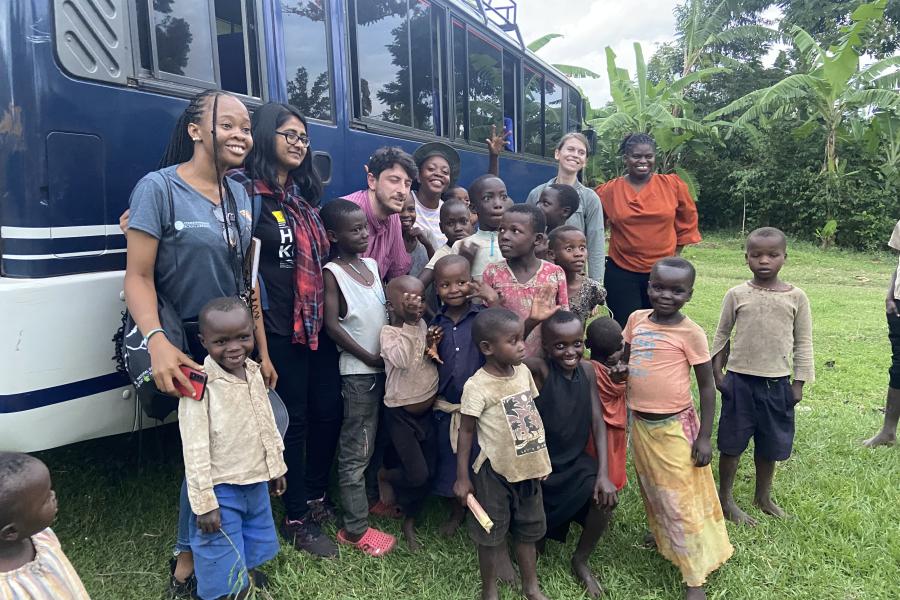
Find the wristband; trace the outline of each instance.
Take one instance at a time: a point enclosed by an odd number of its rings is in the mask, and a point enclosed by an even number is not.
[[[144,336],[143,341],[143,346],[147,346],[151,337],[157,333],[161,333],[165,334],[164,329],[160,328],[155,328],[148,332],[148,334]]]

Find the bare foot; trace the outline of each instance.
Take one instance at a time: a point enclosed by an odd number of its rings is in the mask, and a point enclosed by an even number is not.
[[[511,587],[518,588],[519,577],[513,565],[509,553],[508,548],[505,543],[497,548],[496,563],[496,569],[495,571],[497,579]]]
[[[603,589],[599,582],[590,569],[587,563],[574,557],[571,559],[571,565],[574,576],[582,583],[590,597],[595,599],[600,598],[603,593]]]
[[[523,590],[523,595],[529,600],[551,600],[538,588],[531,590]]]
[[[439,533],[446,537],[451,537],[454,535],[464,519],[465,513],[462,506],[455,502],[448,519],[439,527]]]
[[[872,448],[879,446],[893,446],[896,442],[896,435],[881,430],[878,434],[862,442],[865,447]]]
[[[402,532],[409,549],[413,553],[417,553],[422,547],[417,538],[415,530],[415,521],[411,516],[404,519],[401,528]]]
[[[769,498],[755,498],[753,504],[763,512],[777,518],[787,518],[789,515],[784,511]]]
[[[483,584],[481,594],[481,600],[499,600],[499,592],[495,582],[489,586]]]
[[[703,587],[691,587],[685,586],[685,600],[706,600],[707,596]]]
[[[392,506],[396,504],[396,495],[391,484],[385,480],[386,470],[382,467],[378,472],[378,480],[379,498],[384,505],[388,506]]]
[[[725,518],[739,525],[757,526],[757,521],[737,506],[737,505],[733,499],[720,500],[723,513]]]

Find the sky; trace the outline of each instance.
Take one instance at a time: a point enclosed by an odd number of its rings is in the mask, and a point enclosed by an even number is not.
[[[552,40],[538,54],[545,62],[570,64],[585,67],[601,75],[600,79],[580,79],[575,82],[585,91],[593,106],[602,106],[609,98],[606,69],[605,46],[611,46],[617,57],[617,66],[626,68],[633,76],[635,69],[633,42],[641,42],[645,60],[649,60],[659,44],[675,39],[675,21],[673,11],[678,0],[644,0],[638,3],[631,0],[518,0],[517,22],[526,44],[548,33],[560,33],[565,37]]]
[[[673,10],[680,0],[643,0],[639,3],[632,0],[517,0],[518,10],[517,21],[526,45],[548,33],[558,33],[564,36],[551,41],[537,53],[545,62],[568,64],[585,67],[600,75],[599,79],[579,79],[574,81],[584,90],[594,107],[602,106],[610,99],[606,74],[605,47],[610,46],[616,55],[617,66],[624,68],[633,76],[635,72],[634,42],[641,43],[645,61],[649,61],[659,44],[675,40],[675,21]],[[776,20],[780,17],[779,9],[769,9],[762,14],[766,18]],[[763,62],[769,64],[775,61],[780,46],[772,49]]]

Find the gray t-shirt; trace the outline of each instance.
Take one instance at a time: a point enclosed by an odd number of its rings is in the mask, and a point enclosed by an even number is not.
[[[224,199],[228,215],[230,238],[235,245],[232,249],[226,240],[222,208],[213,204],[180,177],[173,166],[147,174],[136,185],[131,195],[128,228],[142,231],[159,240],[155,269],[156,290],[171,301],[183,320],[195,319],[204,305],[212,298],[237,295],[236,285],[244,286],[238,261],[247,251],[250,242],[252,214],[250,201],[243,186],[226,178],[235,199],[238,215],[228,210],[229,201]],[[165,178],[169,178],[175,215],[173,230]],[[240,235],[234,225],[235,221],[240,223]],[[239,250],[239,240],[243,245],[243,251]]]

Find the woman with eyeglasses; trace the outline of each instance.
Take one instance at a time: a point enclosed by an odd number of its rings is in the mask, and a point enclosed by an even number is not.
[[[337,555],[336,543],[321,532],[321,523],[333,515],[326,498],[328,480],[338,441],[342,418],[337,348],[323,330],[324,287],[322,268],[329,258],[329,244],[317,208],[324,187],[313,167],[306,120],[297,108],[287,104],[269,103],[257,109],[252,116],[252,128],[255,144],[242,169],[231,170],[228,177],[242,185],[251,199],[254,237],[261,241],[258,286],[265,340],[258,344],[261,354],[271,360],[278,375],[275,389],[288,407],[290,422],[284,441],[288,483],[284,498],[286,517],[280,528],[282,535],[298,549],[317,556],[330,557]]]

